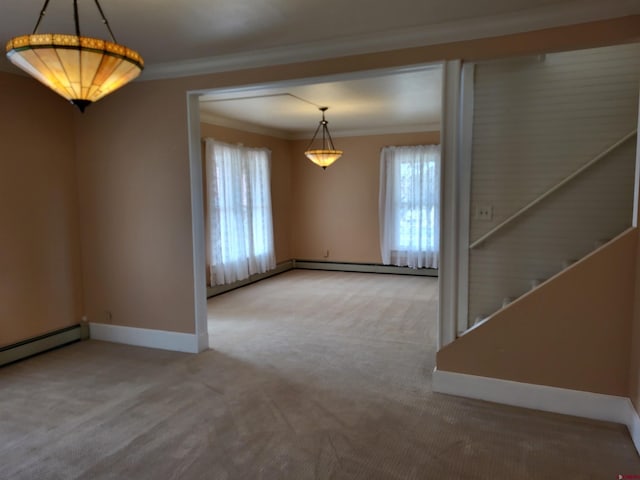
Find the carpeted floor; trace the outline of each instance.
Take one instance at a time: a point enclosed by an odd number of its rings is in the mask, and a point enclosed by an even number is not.
[[[623,426],[502,406],[431,393],[429,383],[435,355],[437,280],[430,278],[296,270],[209,300],[211,350],[197,356],[90,341],[79,343],[0,369],[0,479],[395,479],[614,479],[621,475],[640,475],[640,461]]]

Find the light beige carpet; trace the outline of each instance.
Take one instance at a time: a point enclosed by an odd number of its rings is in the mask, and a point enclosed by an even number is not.
[[[434,363],[437,280],[429,278],[298,270],[209,300],[211,350],[197,356],[88,341],[64,348],[0,369],[0,478],[15,479],[521,479],[615,479],[619,475],[640,474],[640,461],[623,426],[490,404],[431,393],[430,376]]]

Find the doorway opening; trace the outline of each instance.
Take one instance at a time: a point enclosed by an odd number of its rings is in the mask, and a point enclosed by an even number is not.
[[[194,236],[194,247],[202,278],[197,295],[198,337],[204,342],[209,332],[206,297],[292,268],[349,272],[366,276],[366,272],[431,275],[421,280],[435,285],[434,310],[430,315],[433,328],[437,329],[437,269],[410,270],[405,268],[382,265],[380,250],[379,208],[380,149],[390,145],[439,144],[442,107],[442,67],[439,63],[399,69],[388,69],[336,76],[240,87],[189,92],[191,146],[199,146],[191,160],[199,163],[201,195],[194,198],[206,198],[203,162],[203,140],[208,137],[225,142],[269,149],[272,154],[271,188],[276,269],[230,286],[209,285],[201,289],[208,277],[205,267],[204,220],[200,219],[199,234]],[[345,152],[341,159],[324,171],[305,158],[303,153],[318,123],[318,106],[328,106],[327,118],[335,146]],[[402,281],[399,275],[383,276]],[[199,207],[204,216],[204,202]]]

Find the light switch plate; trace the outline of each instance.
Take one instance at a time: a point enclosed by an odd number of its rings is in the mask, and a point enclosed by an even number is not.
[[[493,206],[489,205],[478,205],[475,210],[475,214],[474,218],[477,220],[488,221],[492,220],[493,216]]]

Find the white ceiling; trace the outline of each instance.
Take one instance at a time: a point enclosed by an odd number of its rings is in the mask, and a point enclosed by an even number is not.
[[[302,61],[499,35],[640,13],[640,0],[270,0],[99,0],[118,41],[140,52],[147,64],[140,80],[155,79]],[[231,123],[240,121],[252,128],[266,128],[283,136],[300,136],[316,125],[320,117],[314,106],[295,99],[293,95],[330,107],[327,116],[332,133],[344,134],[384,129],[411,130],[417,125],[433,126],[439,122],[439,71],[433,69],[397,75],[384,75],[373,78],[245,91],[242,96],[279,95],[274,97],[208,102],[202,104],[209,114],[224,118]],[[0,41],[32,32],[44,0],[0,0]],[[73,0],[51,0],[39,32],[73,33]],[[93,0],[78,0],[82,35],[107,38],[107,31],[102,24]],[[4,57],[0,55],[0,70],[19,73]],[[218,91],[216,99],[239,93]]]
[[[409,71],[378,74],[359,78],[294,86],[254,88],[237,91],[226,91],[214,92],[201,97],[201,118],[207,122],[287,138],[310,138],[321,119],[320,106],[329,106],[326,116],[331,134],[336,136],[440,130],[442,74],[439,64]]]
[[[142,78],[182,75],[307,59],[328,57],[502,34],[640,13],[640,0],[310,0],[100,0],[118,41],[140,52],[148,65]],[[11,37],[31,32],[44,2],[40,0],[1,0],[0,5],[0,40],[5,42]],[[73,33],[72,0],[51,0],[39,32]],[[79,0],[81,30],[84,35],[106,37],[106,32],[92,0]],[[2,56],[1,69],[13,69]]]

